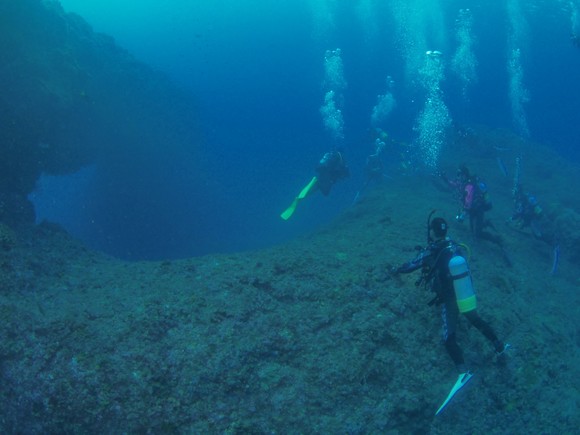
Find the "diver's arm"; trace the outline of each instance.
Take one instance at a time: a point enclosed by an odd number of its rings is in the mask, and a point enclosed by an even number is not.
[[[423,250],[419,255],[412,260],[407,262],[395,269],[395,273],[399,274],[400,273],[404,274],[411,273],[423,267],[425,260],[432,254],[427,250]]]

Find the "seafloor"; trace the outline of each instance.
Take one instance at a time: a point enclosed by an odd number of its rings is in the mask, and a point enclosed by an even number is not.
[[[471,246],[471,263],[481,313],[513,347],[505,359],[497,362],[493,350],[479,333],[462,320],[458,337],[475,376],[440,416],[433,416],[457,376],[441,342],[439,309],[426,305],[432,296],[414,285],[417,275],[393,277],[389,268],[416,255],[415,245],[424,245],[426,215],[433,209],[453,221],[457,206],[452,196],[435,178],[419,175],[396,175],[367,190],[359,202],[322,230],[290,243],[260,251],[173,261],[126,263],[88,250],[57,227],[47,223],[18,232],[1,226],[0,274],[0,433],[211,433],[244,434],[365,433],[576,434],[580,426],[579,395],[580,205],[578,172],[539,145],[525,145],[499,131],[477,135],[467,129],[442,159],[450,172],[462,161],[487,179],[495,206],[489,215],[504,240],[512,267],[495,244],[471,241],[467,223],[452,223],[451,234]],[[512,172],[515,154],[522,154],[522,181],[537,195],[544,209],[546,227],[558,234],[561,251],[557,273],[551,274],[554,247],[504,223],[511,213],[512,173],[507,177],[500,171],[496,158],[500,156]],[[314,207],[321,198],[310,198],[300,207]]]

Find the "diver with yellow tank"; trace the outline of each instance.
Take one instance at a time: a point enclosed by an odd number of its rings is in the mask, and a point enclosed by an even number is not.
[[[424,249],[412,260],[393,270],[393,274],[406,274],[421,269],[422,274],[416,285],[423,285],[435,293],[435,297],[428,305],[442,305],[443,331],[444,343],[447,351],[459,371],[459,376],[447,399],[439,409],[436,414],[440,412],[457,391],[468,382],[472,375],[466,366],[462,350],[456,342],[456,332],[460,313],[492,343],[497,355],[501,355],[509,346],[498,339],[496,334],[489,324],[480,317],[477,312],[477,300],[472,284],[472,279],[462,246],[451,239],[447,235],[448,226],[445,220],[439,217],[432,219],[433,211],[429,216],[427,224],[428,246]]]

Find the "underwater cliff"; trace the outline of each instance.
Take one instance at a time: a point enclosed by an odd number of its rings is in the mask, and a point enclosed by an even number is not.
[[[0,353],[2,410],[0,420],[3,433],[101,433],[136,432],[159,433],[456,433],[573,433],[578,426],[579,332],[578,273],[580,226],[578,198],[564,185],[580,180],[579,173],[538,144],[526,161],[526,180],[537,180],[538,198],[550,191],[552,203],[543,205],[548,219],[558,227],[562,248],[557,273],[550,274],[553,259],[551,246],[503,223],[511,213],[510,180],[497,168],[495,147],[501,140],[503,153],[516,152],[520,142],[511,134],[483,129],[461,136],[443,161],[451,169],[466,148],[471,168],[485,175],[495,204],[489,215],[511,259],[510,267],[496,245],[471,240],[467,223],[453,222],[457,204],[432,176],[401,176],[369,189],[361,199],[328,226],[291,243],[261,251],[160,262],[123,262],[88,250],[57,227],[46,223],[15,234],[2,226],[0,309],[2,313]],[[455,377],[455,370],[441,343],[438,308],[426,305],[432,296],[414,285],[415,276],[392,276],[389,269],[415,256],[415,245],[425,245],[425,218],[432,208],[451,222],[450,235],[470,247],[470,260],[481,313],[513,347],[503,361],[497,361],[490,345],[462,320],[458,337],[475,376],[440,416],[433,416]]]
[[[103,173],[134,171],[151,177],[153,187],[160,176],[156,176],[168,158],[195,161],[199,139],[194,101],[190,95],[175,86],[168,78],[135,59],[109,36],[97,33],[78,15],[64,13],[59,3],[54,1],[24,0],[16,2],[4,1],[0,4],[0,79],[3,85],[0,101],[1,124],[0,133],[0,220],[14,224],[34,222],[34,213],[27,197],[33,190],[41,174],[56,175],[73,173],[88,165],[98,164]],[[130,189],[131,178],[125,186],[115,186],[116,190]],[[156,167],[148,161],[149,155],[154,160]]]

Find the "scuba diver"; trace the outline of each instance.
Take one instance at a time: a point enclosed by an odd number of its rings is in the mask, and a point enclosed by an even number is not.
[[[510,345],[499,340],[492,327],[478,315],[476,296],[473,289],[471,274],[460,244],[447,237],[448,223],[442,218],[437,217],[431,220],[434,211],[430,213],[427,223],[428,246],[424,249],[412,260],[393,270],[394,274],[406,274],[421,269],[422,273],[415,286],[423,285],[435,293],[435,297],[428,305],[442,304],[443,334],[445,347],[459,373],[458,379],[446,401],[437,412],[438,414],[451,398],[472,376],[465,363],[462,350],[456,342],[456,333],[460,313],[492,343],[497,356],[503,355]]]
[[[353,203],[357,202],[361,194],[373,180],[379,182],[384,178],[384,167],[381,156],[386,146],[385,140],[389,137],[381,129],[379,137],[376,138],[374,143],[375,147],[375,152],[367,157],[365,164],[365,181],[362,187],[356,193]]]
[[[465,202],[468,200],[470,192],[468,192],[466,188],[470,178],[470,174],[468,169],[465,165],[461,165],[457,170],[455,179],[452,180],[448,178],[446,173],[442,172],[440,176],[447,186],[453,189],[457,200],[460,204],[460,209],[456,217],[457,222],[462,222],[465,218]]]
[[[535,196],[530,193],[525,191],[522,185],[518,183],[514,187],[513,191],[514,203],[514,211],[512,215],[506,222],[508,224],[513,224],[516,229],[521,230],[529,226],[534,238],[548,244],[553,250],[552,256],[553,256],[552,268],[550,273],[554,275],[558,268],[560,253],[559,237],[553,223],[545,219],[542,226],[542,222],[544,213]]]
[[[469,170],[464,164],[458,168],[455,180],[449,180],[444,172],[440,177],[446,182],[448,186],[453,187],[457,193],[457,198],[460,203],[460,209],[456,217],[457,222],[462,222],[467,214],[469,217],[470,229],[475,238],[488,240],[498,245],[503,248],[503,243],[501,237],[485,231],[486,226],[495,229],[490,221],[485,219],[485,213],[493,208],[489,196],[488,189],[486,183],[474,175],[470,174]]]
[[[522,229],[529,226],[535,238],[540,240],[545,238],[541,229],[540,222],[543,215],[543,211],[534,195],[524,191],[523,186],[519,183],[514,189],[513,193],[514,199],[514,214],[508,219],[508,223],[513,223],[517,228]]]
[[[333,185],[338,181],[349,176],[350,172],[347,166],[341,151],[333,151],[325,153],[315,169],[317,174],[300,192],[289,207],[281,214],[282,219],[287,220],[292,216],[299,202],[313,192],[319,189],[324,196],[328,196]]]
[[[372,180],[378,180],[382,179],[384,166],[381,159],[381,155],[386,145],[384,141],[377,139],[375,142],[375,152],[367,157],[365,164],[365,174],[367,180],[365,184],[368,184]]]

